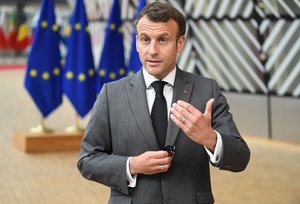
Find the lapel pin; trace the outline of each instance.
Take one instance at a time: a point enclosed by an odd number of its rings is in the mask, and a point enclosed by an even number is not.
[[[185,90],[183,91],[185,95],[189,94],[189,91],[187,90]]]

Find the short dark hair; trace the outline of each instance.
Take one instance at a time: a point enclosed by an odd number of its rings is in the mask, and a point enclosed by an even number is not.
[[[151,21],[156,22],[166,22],[172,19],[177,23],[178,27],[177,40],[182,36],[185,35],[186,27],[186,21],[183,15],[175,8],[170,4],[169,3],[153,2],[154,3],[147,4],[140,12],[137,16],[136,18],[135,27],[135,29],[140,19],[146,15]]]

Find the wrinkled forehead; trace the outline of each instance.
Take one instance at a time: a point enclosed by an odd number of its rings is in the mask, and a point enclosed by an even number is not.
[[[147,16],[143,16],[139,21],[136,26],[136,31],[139,36],[142,33],[150,33],[154,34],[159,33],[167,33],[170,35],[176,35],[178,32],[178,26],[176,22],[172,19],[170,19],[167,21],[166,22],[162,21],[154,21],[150,20]]]

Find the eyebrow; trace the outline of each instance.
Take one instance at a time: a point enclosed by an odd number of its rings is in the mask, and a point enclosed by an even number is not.
[[[165,37],[169,37],[171,36],[167,33],[169,32],[165,32],[163,33],[154,37],[158,38]],[[149,35],[143,32],[142,31],[139,35],[137,32],[137,35],[141,37],[145,36],[148,37]]]

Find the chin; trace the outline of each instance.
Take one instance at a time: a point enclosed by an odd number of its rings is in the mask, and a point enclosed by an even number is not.
[[[161,75],[161,73],[159,69],[154,68],[150,68],[149,70],[148,68],[148,73],[152,75],[157,76]]]

